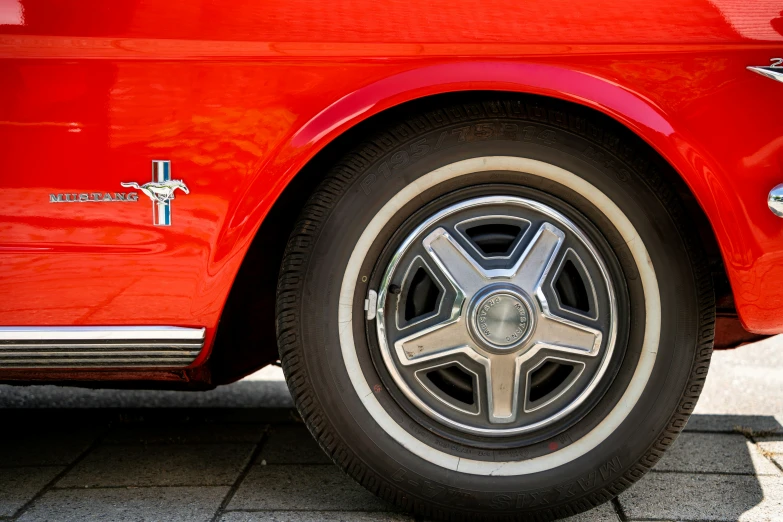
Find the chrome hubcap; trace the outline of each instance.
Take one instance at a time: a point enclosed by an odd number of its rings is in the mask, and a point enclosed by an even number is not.
[[[470,199],[436,213],[411,232],[397,249],[385,271],[379,288],[376,315],[378,341],[385,366],[404,395],[425,414],[457,430],[489,436],[500,436],[531,431],[561,419],[580,405],[593,392],[605,371],[614,346],[617,314],[613,287],[603,260],[585,233],[556,209],[531,200],[506,195]]]
[[[484,345],[491,350],[507,351],[513,349],[523,342],[531,330],[531,323],[533,319],[532,307],[529,298],[523,297],[524,293],[518,289],[511,289],[501,285],[489,285],[485,292],[481,292],[472,299],[471,313],[469,312],[471,332],[475,340]]]

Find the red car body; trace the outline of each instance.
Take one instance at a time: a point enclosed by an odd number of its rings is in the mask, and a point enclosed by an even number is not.
[[[662,155],[683,178],[712,226],[742,325],[751,333],[783,333],[783,222],[767,209],[767,193],[783,180],[783,85],[747,70],[783,53],[783,13],[779,2],[735,0],[656,0],[642,4],[622,0],[498,2],[467,0],[369,2],[153,0],[1,0],[0,13],[0,326],[121,325],[163,325],[206,328],[206,347],[190,368],[200,368],[208,359],[227,298],[254,237],[283,190],[322,149],[360,122],[399,104],[449,92],[489,90],[544,95],[586,105],[623,123]],[[146,181],[152,159],[170,159],[173,178],[186,180],[190,194],[177,193],[171,227],[152,227],[148,198],[124,204],[50,204],[50,193],[118,193],[123,181]],[[165,378],[162,372],[110,372],[50,372],[46,378]],[[0,369],[0,379],[35,379],[39,373]]]

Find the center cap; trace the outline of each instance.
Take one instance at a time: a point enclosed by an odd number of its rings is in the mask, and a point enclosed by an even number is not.
[[[482,340],[492,346],[499,348],[508,348],[519,344],[526,336],[530,327],[531,312],[529,307],[522,298],[506,291],[500,291],[487,296],[476,306],[473,319],[476,331]]]

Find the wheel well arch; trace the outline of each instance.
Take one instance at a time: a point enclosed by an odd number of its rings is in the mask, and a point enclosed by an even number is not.
[[[664,157],[636,133],[621,122],[591,107],[549,96],[508,91],[480,91],[476,90],[434,94],[401,103],[385,109],[348,128],[318,151],[294,176],[278,197],[256,232],[235,278],[221,316],[209,363],[214,385],[230,382],[278,360],[275,321],[275,297],[278,275],[288,238],[302,209],[329,169],[368,135],[386,128],[413,115],[456,104],[477,104],[499,97],[521,100],[532,105],[539,103],[556,104],[580,111],[592,121],[610,126],[653,154],[667,167],[658,172],[679,197],[696,228],[710,263],[719,310],[735,316],[731,290],[718,243],[707,215],[682,177]]]

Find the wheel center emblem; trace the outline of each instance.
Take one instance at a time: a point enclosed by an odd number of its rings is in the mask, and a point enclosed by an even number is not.
[[[530,324],[530,313],[529,306],[519,297],[507,292],[498,292],[491,294],[483,299],[475,309],[474,325],[481,339],[490,345],[499,348],[507,348],[515,346],[526,337]]]

